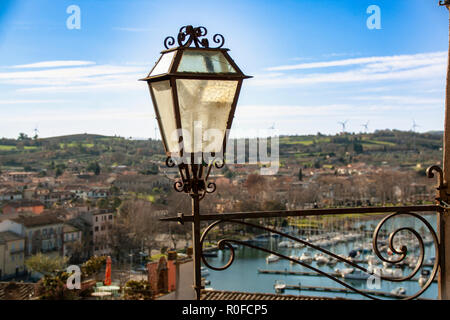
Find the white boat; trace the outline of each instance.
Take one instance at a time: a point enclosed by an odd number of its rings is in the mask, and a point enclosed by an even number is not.
[[[293,246],[293,247],[298,249],[304,247],[304,244],[299,242],[295,242]]]
[[[292,247],[292,243],[289,241],[282,241],[278,243],[279,248],[280,247],[284,247],[288,248]]]
[[[381,271],[382,275],[397,278],[399,278],[403,276],[403,273],[401,269],[397,268],[382,268]]]
[[[332,257],[330,258],[329,259],[329,260],[326,264],[330,266],[334,266],[338,263],[338,259]]]
[[[209,275],[209,272],[207,268],[203,267],[201,267],[201,274],[202,276],[206,276]]]
[[[303,252],[299,259],[299,261],[306,263],[311,263],[313,260],[312,256],[307,252]]]
[[[276,280],[274,286],[275,291],[278,293],[283,293],[286,288],[286,283],[285,285],[284,281],[280,280]]]
[[[343,277],[347,274],[349,274],[353,272],[354,272],[354,268],[346,268],[340,269],[336,268],[335,271],[336,273],[342,277]]]
[[[275,262],[281,259],[280,258],[280,257],[276,255],[272,254],[270,254],[270,255],[266,257],[266,263],[270,263]]]
[[[314,257],[314,259],[318,265],[325,264],[329,262],[329,259],[321,253],[316,253]]]
[[[420,287],[423,287],[428,280],[430,275],[430,271],[426,269],[423,269],[420,276],[418,280]]]
[[[393,294],[400,295],[405,295],[406,293],[406,289],[403,287],[398,287],[394,289],[390,292]]]
[[[349,273],[345,273],[342,275],[344,279],[359,280],[367,280],[370,276],[370,275],[360,270],[356,270],[356,271]]]
[[[294,255],[290,255],[289,258],[296,260],[299,260],[299,257]],[[293,262],[291,259],[290,262],[291,264],[295,264],[294,263],[296,262]]]

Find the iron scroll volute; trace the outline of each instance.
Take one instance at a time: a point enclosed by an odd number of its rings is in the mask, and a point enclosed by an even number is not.
[[[210,48],[209,40],[205,37],[207,34],[207,30],[204,26],[195,27],[195,29],[192,25],[188,25],[180,28],[179,32],[176,39],[179,47],[189,47],[193,44],[197,48]],[[218,45],[216,48],[221,48],[224,44],[225,40],[222,34],[215,34],[212,39],[214,43]],[[171,36],[165,37],[164,44],[165,48],[168,49],[175,44],[175,38]]]

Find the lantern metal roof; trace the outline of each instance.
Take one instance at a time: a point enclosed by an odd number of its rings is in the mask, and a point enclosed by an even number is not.
[[[178,36],[178,47],[169,48],[169,45],[173,45],[176,40],[172,37],[167,37],[164,42],[166,50],[161,51],[161,55],[159,59],[148,75],[148,76],[139,80],[151,82],[165,80],[174,77],[186,79],[200,79],[237,80],[251,78],[243,73],[233,60],[228,53],[229,49],[223,48],[224,40],[223,36],[219,34],[213,35],[214,42],[219,44],[218,47],[210,48],[208,39],[202,37],[206,36],[207,32],[206,28],[202,27],[193,28],[192,26],[185,26],[180,29]],[[202,65],[199,58],[205,58],[211,62],[208,64]],[[194,47],[190,46],[194,43]]]

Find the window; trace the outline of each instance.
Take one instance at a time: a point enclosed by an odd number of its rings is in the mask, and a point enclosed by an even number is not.
[[[99,227],[97,225],[94,230],[97,231],[99,231]]]
[[[109,220],[112,220],[112,215],[109,215]]]
[[[98,221],[98,217],[96,215],[95,220],[97,223]]]

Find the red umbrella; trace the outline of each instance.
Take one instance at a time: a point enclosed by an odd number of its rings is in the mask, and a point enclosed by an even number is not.
[[[104,284],[109,286],[110,284],[111,286],[111,258],[109,255],[107,258],[106,264],[107,263],[106,267],[105,276]]]

